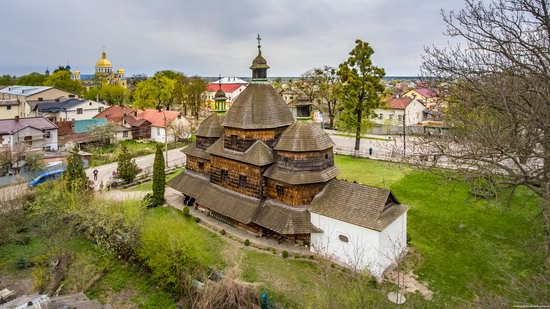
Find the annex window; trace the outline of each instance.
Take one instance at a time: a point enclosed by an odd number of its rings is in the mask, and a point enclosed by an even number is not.
[[[390,120],[393,120],[394,119],[394,115],[392,114],[390,114],[389,117]]]
[[[276,188],[277,192],[277,196],[284,196],[284,186],[280,185],[277,185]]]
[[[346,242],[349,242],[349,238],[347,236],[343,235],[339,235],[338,237],[340,241],[348,243]]]
[[[123,131],[123,138],[128,138],[128,131]]]
[[[378,119],[381,120],[383,120],[383,114],[382,113],[378,115]]]
[[[50,138],[51,136],[51,132],[50,131],[46,131],[44,135],[45,138]]]
[[[237,144],[237,135],[231,135],[231,146],[234,146],[234,148]]]
[[[247,180],[247,176],[243,175],[239,175],[239,186],[242,187],[246,187]]]
[[[6,107],[7,110],[11,110],[11,106],[9,105],[7,106]]]
[[[98,111],[100,114],[103,110],[103,107],[98,107]]]
[[[398,115],[398,121],[401,122],[403,121],[403,115]]]
[[[203,168],[204,170],[204,162],[199,161],[198,164],[198,168],[202,170]]]
[[[81,108],[77,108],[77,114],[83,114],[83,109]]]
[[[228,178],[228,170],[221,170],[221,181],[223,182],[227,182]]]

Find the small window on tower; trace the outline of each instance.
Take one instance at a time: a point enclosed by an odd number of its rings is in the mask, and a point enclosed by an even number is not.
[[[202,170],[203,168],[204,170],[204,162],[198,162],[198,168]]]
[[[284,186],[280,185],[277,185],[276,188],[277,192],[277,196],[284,196]]]
[[[228,178],[228,170],[221,170],[221,181],[223,182],[227,182]]]
[[[246,187],[247,180],[247,176],[243,175],[239,175],[239,186],[242,187]]]
[[[231,146],[234,146],[234,148],[237,144],[237,135],[231,135]]]

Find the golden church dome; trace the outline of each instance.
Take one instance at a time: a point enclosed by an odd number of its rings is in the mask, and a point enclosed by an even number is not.
[[[117,71],[118,74],[125,74],[125,70],[123,68],[119,68]]]
[[[102,52],[102,58],[96,62],[96,67],[107,68],[112,68],[112,64],[111,63],[106,57],[106,52]]]

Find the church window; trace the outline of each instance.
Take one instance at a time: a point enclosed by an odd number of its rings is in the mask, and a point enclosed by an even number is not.
[[[239,175],[239,186],[242,187],[246,187],[247,180],[247,176],[243,175]]]
[[[204,162],[198,162],[198,168],[202,170],[203,168],[204,170]]]
[[[221,181],[223,182],[227,182],[228,178],[228,170],[221,170]]]
[[[11,110],[11,106],[9,105],[7,106],[6,107],[7,110]]]
[[[329,157],[328,153],[326,154],[325,155],[325,159],[328,159]]]
[[[284,186],[280,185],[277,185],[276,188],[277,192],[277,196],[281,197],[284,196]]]
[[[339,235],[338,237],[340,241],[348,243],[346,242],[349,242],[349,238],[347,236],[343,235]]]
[[[231,146],[235,147],[236,145],[237,147],[237,135],[231,135]]]

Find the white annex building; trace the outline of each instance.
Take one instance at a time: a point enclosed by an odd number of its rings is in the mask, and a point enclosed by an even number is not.
[[[423,112],[426,108],[424,104],[415,98],[402,97],[400,98],[392,98],[386,101],[386,106],[383,108],[378,108],[374,110],[375,116],[373,122],[378,125],[393,125],[391,126],[403,125],[403,118],[405,118],[405,126],[411,126],[416,125],[423,121]]]
[[[386,268],[395,262],[407,247],[407,206],[400,204],[389,190],[361,185],[340,180],[333,180],[314,198],[308,209],[311,214],[311,223],[323,232],[311,234],[311,251],[337,261],[355,269],[369,269],[373,275],[378,277],[382,275]],[[344,207],[336,207],[339,205],[347,205]]]

